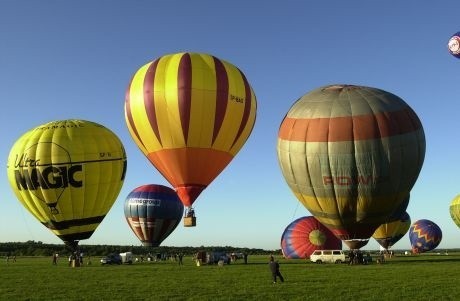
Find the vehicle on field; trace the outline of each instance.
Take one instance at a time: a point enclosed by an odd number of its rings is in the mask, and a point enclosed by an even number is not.
[[[121,256],[122,262],[123,263],[132,264],[133,262],[133,256],[132,252],[126,252],[118,254]]]
[[[230,264],[231,260],[231,257],[226,253],[224,252],[214,251],[209,253],[209,259],[208,263],[211,264],[217,264],[220,262],[222,262],[222,264]]]
[[[222,251],[214,251],[208,252],[204,251],[200,251],[196,253],[195,258],[197,266],[208,264],[212,265],[213,264],[230,264],[231,262],[231,258],[226,252]]]
[[[315,250],[310,256],[310,261],[314,263],[344,263],[346,260],[346,256],[343,250]]]
[[[118,264],[118,265],[122,264],[122,257],[120,256],[121,255],[116,253],[112,253],[102,258],[101,259],[100,261],[102,265],[109,264]]]

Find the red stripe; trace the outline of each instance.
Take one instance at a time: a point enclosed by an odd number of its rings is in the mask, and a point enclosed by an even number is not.
[[[126,114],[129,124],[137,138],[143,146],[145,149],[145,146],[142,141],[140,137],[136,127],[135,126],[131,110],[130,101],[130,91],[133,78],[131,78],[131,80],[128,86],[128,88],[125,95],[125,108]]]
[[[219,132],[223,122],[227,106],[228,100],[229,87],[228,78],[225,68],[223,64],[220,60],[213,56],[215,66],[216,74],[216,110],[214,126],[212,142],[213,144]]]
[[[143,185],[138,187],[133,190],[133,192],[152,192],[166,194],[175,194],[174,190],[171,189],[171,188],[158,184],[146,184],[148,185]]]
[[[278,137],[284,140],[306,142],[330,142],[353,141],[376,139],[400,135],[420,130],[422,127],[421,123],[414,111],[408,107],[400,111],[386,112],[370,115],[340,117],[330,118],[300,119],[286,117],[281,124]]]
[[[244,84],[245,88],[245,104],[242,120],[236,136],[232,144],[232,147],[240,137],[242,132],[244,129],[248,121],[252,102],[252,97],[251,88],[244,74],[239,70],[240,73],[243,79]]]
[[[159,131],[158,126],[156,115],[155,105],[154,90],[154,84],[156,71],[159,60],[158,59],[151,63],[146,73],[144,80],[143,86],[144,98],[144,102],[145,108],[150,125],[152,129],[160,144],[162,143]]]
[[[191,102],[192,80],[192,65],[190,55],[189,53],[185,53],[181,58],[179,62],[177,84],[178,82],[178,101],[179,111],[182,129],[185,141],[187,141],[189,129],[190,121]]]
[[[137,217],[131,217],[126,219],[128,223],[128,224],[133,231],[140,240],[145,240],[145,238],[143,234],[141,225],[137,226],[132,225],[135,223],[139,223],[139,218]]]

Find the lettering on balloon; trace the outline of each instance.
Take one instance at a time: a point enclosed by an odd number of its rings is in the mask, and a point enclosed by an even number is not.
[[[64,189],[70,186],[77,188],[84,186],[81,178],[81,173],[83,169],[81,162],[77,163],[72,163],[69,152],[63,147],[56,144],[46,143],[36,143],[20,154],[16,154],[14,162],[14,176],[18,190],[28,190],[32,191],[37,190],[60,189]],[[54,155],[64,161],[61,162],[52,162],[48,156],[35,157],[37,153],[43,153],[39,149],[40,146],[45,148],[51,146],[52,144],[54,148]]]
[[[80,128],[84,127],[84,124],[78,123],[67,123],[58,122],[54,123],[51,123],[48,125],[35,128],[35,130],[50,130],[62,128]]]
[[[244,98],[242,97],[236,96],[232,94],[230,94],[230,100],[234,101],[238,103],[244,103]]]
[[[328,185],[348,186],[353,185],[360,184],[365,185],[369,185],[377,183],[382,182],[383,178],[370,175],[368,176],[364,176],[360,175],[355,177],[349,176],[323,176],[323,184],[327,186]]]
[[[132,204],[144,204],[154,206],[161,206],[161,200],[157,199],[153,199],[137,198],[132,198],[128,201]]]
[[[34,165],[36,167],[24,169],[15,169],[15,178],[18,190],[36,190],[40,188],[43,189],[52,189],[65,188],[69,186],[78,188],[83,186],[83,182],[81,180],[77,180],[77,173],[82,172],[82,165],[62,166],[57,166],[53,165],[42,167]]]
[[[14,167],[16,168],[21,167],[21,168],[38,166],[39,164],[40,159],[30,158],[29,158],[27,153],[25,153],[18,157],[17,155],[16,157]]]

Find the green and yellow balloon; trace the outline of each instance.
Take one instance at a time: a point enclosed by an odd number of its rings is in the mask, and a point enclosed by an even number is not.
[[[86,239],[90,237],[107,214],[117,197],[123,184],[127,165],[126,153],[120,140],[113,132],[101,125],[93,122],[82,120],[61,120],[47,123],[32,129],[21,136],[14,144],[9,154],[7,166],[8,180],[17,198],[31,214],[69,246],[75,249],[79,240]]]
[[[293,104],[281,123],[278,136],[277,149],[279,163],[286,182],[300,202],[324,225],[353,249],[363,247],[380,224],[385,223],[390,215],[402,205],[416,181],[424,161],[425,149],[425,138],[422,125],[416,114],[409,105],[396,95],[376,88],[351,85],[331,85],[318,88],[304,95]]]
[[[449,208],[450,214],[452,219],[457,226],[460,227],[460,194],[453,199]]]

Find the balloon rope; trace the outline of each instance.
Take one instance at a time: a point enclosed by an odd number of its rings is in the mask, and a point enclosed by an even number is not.
[[[299,206],[299,202],[297,202],[296,208],[295,208],[292,219],[294,219],[298,208]]]
[[[21,214],[22,215],[24,224],[26,228],[29,233],[29,235],[32,239],[34,242],[35,238],[30,228],[25,215],[26,209],[24,208],[20,208]]]

